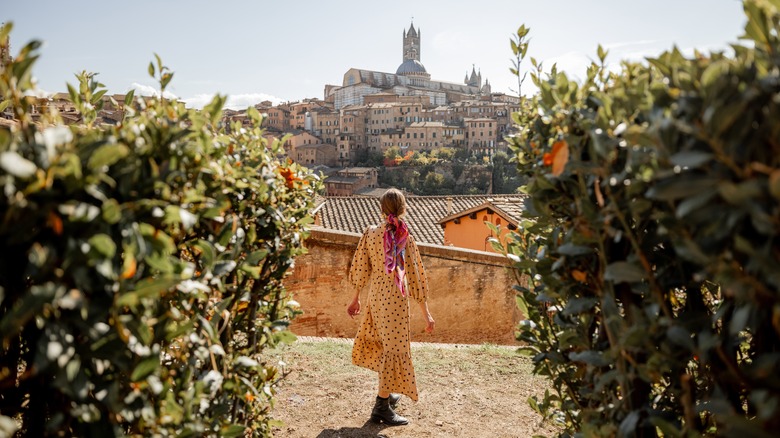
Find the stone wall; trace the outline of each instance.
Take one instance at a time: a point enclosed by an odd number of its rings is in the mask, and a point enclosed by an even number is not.
[[[418,304],[411,302],[411,329],[413,341],[430,342],[514,344],[514,330],[521,316],[516,305],[514,289],[515,279],[507,267],[507,260],[500,255],[457,248],[418,243],[431,287],[429,308],[436,322],[436,331],[432,334],[424,333],[424,324]],[[347,280],[347,268],[360,237],[356,234],[324,229],[317,227],[306,242],[309,253],[297,258],[292,275],[285,280],[285,284],[305,313],[296,319],[291,328],[294,333],[305,336],[354,337],[359,325],[359,316],[352,320],[347,314],[346,309],[354,293]],[[361,302],[365,305],[368,287],[361,292]]]

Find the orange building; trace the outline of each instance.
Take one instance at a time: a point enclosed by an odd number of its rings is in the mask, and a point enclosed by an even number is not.
[[[452,214],[441,219],[439,223],[444,230],[444,245],[454,246],[482,251],[494,252],[489,240],[496,237],[504,244],[506,236],[509,232],[517,229],[521,217],[523,206],[523,197],[489,199],[483,204]],[[500,235],[496,236],[485,223],[490,223],[500,227]]]

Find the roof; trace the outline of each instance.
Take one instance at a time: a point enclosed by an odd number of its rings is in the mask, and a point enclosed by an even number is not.
[[[411,73],[428,73],[422,63],[416,60],[411,59],[407,59],[399,66],[396,72],[396,75],[403,75]]]
[[[442,218],[437,223],[442,224],[458,218],[466,216],[472,213],[487,209],[492,209],[510,223],[517,226],[522,216],[525,196],[517,196],[510,198],[506,198],[507,195],[498,195],[494,198],[488,198],[485,203],[465,210],[460,211]]]
[[[506,199],[509,204],[513,201],[521,208],[523,204],[518,201],[526,195],[453,195],[451,196],[407,196],[407,221],[410,231],[419,242],[442,245],[444,241],[444,232],[439,222],[443,218],[454,212],[462,211],[485,204],[490,198],[497,205],[500,199]],[[361,197],[328,197],[316,212],[324,228],[356,233],[362,233],[371,225],[379,224],[381,220],[379,199],[374,197],[359,196]],[[452,209],[448,210],[448,202],[452,202]]]
[[[325,184],[354,184],[362,180],[363,178],[346,176],[335,175],[333,176],[328,176],[325,180]]]
[[[373,171],[376,171],[376,168],[372,167],[351,167],[349,168],[345,168],[340,171],[340,172],[352,174],[358,174],[356,173],[362,174],[369,173]]]
[[[408,127],[414,128],[429,127],[444,127],[444,124],[441,122],[428,121],[425,121],[421,122],[413,122],[408,125]]]

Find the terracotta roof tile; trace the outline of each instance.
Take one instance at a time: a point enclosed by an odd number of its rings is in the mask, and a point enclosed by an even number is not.
[[[441,224],[485,209],[493,209],[511,223],[518,225],[521,219],[525,200],[525,196],[513,196],[510,198],[505,195],[497,195],[499,196],[489,198],[482,204],[466,209],[457,211],[440,219],[437,223]]]
[[[521,209],[523,203],[519,202],[525,195],[453,195],[451,196],[407,196],[407,222],[411,232],[419,242],[442,245],[444,240],[444,233],[438,221],[451,214],[478,206],[490,201],[499,208],[504,209],[500,200],[505,200],[505,204]],[[360,197],[327,197],[317,210],[318,222],[325,228],[357,233],[362,233],[367,227],[380,223],[381,219],[379,199],[375,197],[358,196]],[[448,211],[448,205],[450,198],[452,203],[452,209]]]

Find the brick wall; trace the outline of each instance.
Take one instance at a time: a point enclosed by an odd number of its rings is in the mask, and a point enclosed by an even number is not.
[[[435,334],[424,334],[424,325],[418,305],[411,301],[412,341],[433,342],[514,344],[515,327],[521,316],[515,304],[514,277],[507,268],[507,260],[500,255],[450,247],[418,243],[431,287],[429,307],[436,322]],[[360,318],[351,319],[345,311],[354,293],[347,280],[347,267],[361,235],[325,229],[317,227],[306,242],[309,253],[297,258],[292,275],[284,281],[305,313],[294,321],[291,329],[295,334],[306,336],[355,337]],[[361,292],[361,302],[366,305],[367,287]]]

